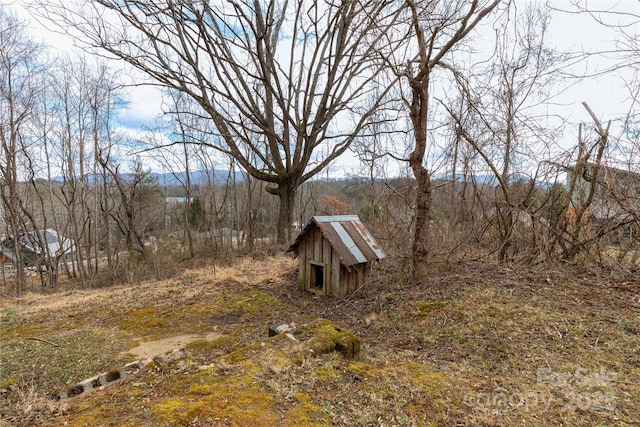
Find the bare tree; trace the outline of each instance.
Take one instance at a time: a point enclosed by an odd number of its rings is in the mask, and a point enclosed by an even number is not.
[[[352,172],[355,176],[364,175],[369,179],[365,194],[360,194],[361,197],[366,198],[365,204],[361,212],[365,220],[371,223],[375,223],[380,210],[377,205],[380,194],[377,183],[390,175],[390,164],[392,159],[397,159],[394,148],[398,146],[397,115],[388,115],[389,111],[381,110],[375,113],[376,119],[370,128],[370,132],[356,139],[352,145],[351,149],[357,156],[361,164],[361,169]],[[375,102],[377,95],[375,91],[371,101]]]
[[[67,58],[49,64],[47,77],[51,80],[50,88],[39,100],[41,112],[35,117],[42,149],[44,153],[41,159],[34,159],[30,153],[31,164],[44,163],[39,175],[48,178],[48,190],[45,196],[37,192],[47,209],[43,208],[42,223],[73,239],[79,250],[75,251],[72,262],[63,265],[67,273],[75,277],[79,274],[81,285],[85,285],[89,267],[97,274],[99,246],[105,244],[109,227],[101,222],[100,208],[101,188],[99,184],[100,165],[96,157],[101,150],[111,139],[113,130],[110,123],[116,107],[115,80],[104,64],[92,65],[85,57]],[[84,262],[83,253],[95,262],[91,265]],[[36,178],[35,168],[30,168],[32,180]]]
[[[96,86],[95,98],[93,100],[92,110],[94,115],[98,120],[95,124],[92,141],[93,145],[94,159],[93,168],[95,172],[95,195],[100,227],[96,227],[96,244],[102,248],[106,256],[110,279],[115,279],[118,264],[118,249],[115,238],[116,223],[112,219],[119,205],[119,198],[116,183],[112,174],[115,170],[117,179],[118,165],[121,159],[118,154],[117,145],[119,140],[112,128],[117,101],[116,100],[115,87],[110,80],[106,79],[101,86]],[[96,273],[98,269],[98,247],[95,251],[96,257]]]
[[[61,174],[61,160],[58,155],[59,149],[60,124],[65,116],[61,114],[58,81],[60,67],[63,62],[53,61],[47,64],[47,73],[42,75],[40,82],[41,88],[37,102],[37,108],[31,120],[31,127],[33,136],[37,142],[27,154],[29,164],[25,181],[31,183],[30,190],[31,199],[37,201],[33,209],[29,209],[25,214],[30,218],[31,226],[37,230],[45,230],[52,228],[64,236],[71,236],[73,225],[68,217],[69,206],[62,202],[63,196],[61,190],[65,185],[58,180]],[[59,274],[60,264],[63,254],[56,254],[56,257],[48,257],[40,270],[41,275],[45,272],[49,273],[48,284],[51,288],[55,288]],[[77,266],[76,259],[72,259],[71,269],[66,262],[61,265],[68,276],[75,273]],[[42,239],[46,232],[34,234],[32,241],[36,243],[46,243]],[[43,255],[50,253],[41,247]]]
[[[24,261],[18,241],[21,234],[24,230],[22,218],[23,205],[24,201],[18,185],[21,171],[21,161],[24,157],[30,138],[27,125],[34,112],[38,92],[41,88],[39,81],[43,69],[37,59],[43,48],[27,37],[25,23],[10,15],[4,8],[0,8],[0,180],[0,199],[2,203],[4,219],[14,240],[14,247],[16,274],[16,284],[15,291],[17,295],[25,290],[26,280]]]
[[[594,241],[589,230],[591,226],[592,215],[591,210],[598,195],[602,181],[601,170],[604,166],[603,157],[609,143],[610,121],[605,128],[595,114],[587,104],[583,104],[593,121],[597,137],[594,143],[589,144],[583,136],[581,124],[578,139],[578,154],[575,164],[570,170],[568,182],[568,197],[564,208],[565,220],[561,225],[558,235],[558,241],[562,249],[562,258],[572,261],[581,252],[585,251]]]
[[[117,197],[116,204],[109,212],[118,230],[128,255],[128,263],[127,268],[129,276],[129,280],[133,280],[133,264],[136,254],[144,255],[145,245],[145,234],[156,216],[158,204],[158,190],[157,179],[151,176],[149,171],[143,169],[141,161],[137,159],[131,166],[130,173],[123,173],[118,165],[103,165],[109,171],[109,178],[113,185]]]
[[[216,251],[220,248],[220,242],[216,235],[216,228],[223,224],[228,225],[226,212],[232,198],[232,183],[235,178],[234,159],[225,155],[221,156],[209,147],[202,145],[193,151],[193,156],[202,174],[202,181],[199,193],[202,212],[201,230],[205,232],[206,240],[201,242],[204,247]]]
[[[189,109],[190,98],[186,100],[186,96],[182,93],[174,90],[169,90],[166,94],[166,104],[163,108],[164,112],[173,118],[171,126],[175,128],[170,134],[170,138],[175,138],[175,142],[180,143],[179,152],[175,153],[169,150],[164,150],[168,156],[172,156],[173,163],[177,163],[179,169],[171,168],[174,176],[180,183],[185,192],[185,198],[182,222],[183,222],[184,234],[187,241],[190,259],[195,257],[194,241],[192,233],[192,228],[189,219],[189,214],[193,197],[192,176],[192,166],[194,162],[190,153],[192,151],[192,144],[204,138],[201,136],[193,136],[194,132],[201,134],[206,131],[206,126],[199,126],[203,119],[192,114],[186,113]],[[159,147],[163,144],[159,142]]]
[[[289,237],[295,194],[300,184],[317,174],[333,160],[346,151],[353,139],[366,128],[392,82],[378,78],[375,83],[383,85],[378,103],[363,103],[364,96],[373,90],[372,82],[382,71],[382,67],[372,63],[375,41],[385,36],[385,29],[395,24],[397,9],[388,7],[387,1],[369,0],[352,0],[335,3],[300,0],[293,2],[271,0],[265,3],[253,0],[215,2],[150,2],[103,0],[58,3],[48,0],[41,0],[39,11],[65,31],[74,31],[80,43],[127,62],[151,78],[156,84],[183,92],[195,101],[200,114],[212,119],[217,133],[199,143],[210,145],[234,157],[247,172],[257,179],[271,183],[266,190],[280,198],[278,242],[285,243]]]
[[[408,30],[400,35],[407,38],[408,44],[403,52],[407,54],[400,57],[397,53],[389,52],[389,63],[395,74],[408,84],[409,94],[407,102],[415,143],[408,160],[417,183],[417,191],[415,203],[415,227],[412,251],[413,257],[413,274],[418,277],[426,273],[427,263],[429,255],[429,224],[431,219],[432,201],[431,174],[424,164],[428,144],[430,101],[430,85],[435,67],[443,64],[448,54],[484,19],[499,5],[500,0],[488,1],[446,1],[416,2],[412,0],[405,0]]]
[[[91,130],[90,125],[90,104],[85,95],[85,87],[83,79],[87,78],[88,65],[85,61],[66,58],[59,62],[54,78],[56,124],[53,134],[52,149],[48,155],[55,158],[56,165],[63,180],[59,191],[60,204],[66,208],[66,216],[69,226],[65,227],[70,235],[80,247],[86,247],[87,227],[91,220],[90,212],[87,208],[86,146],[90,143]],[[76,263],[83,285],[86,275],[85,266],[81,263]],[[76,69],[76,73],[68,73],[68,69]]]
[[[104,62],[98,62],[93,68],[89,68],[85,83],[85,95],[89,103],[90,117],[90,151],[93,155],[91,160],[93,179],[91,180],[93,191],[92,209],[87,208],[93,212],[93,232],[88,234],[93,235],[94,273],[98,273],[100,253],[105,252],[110,275],[113,271],[112,225],[110,219],[110,206],[114,205],[110,201],[108,165],[118,160],[113,155],[116,140],[114,118],[122,104],[120,88],[117,75],[110,70]],[[79,255],[78,261],[82,262]]]
[[[485,212],[492,222],[493,227],[498,233],[498,257],[501,262],[513,261],[515,253],[526,248],[514,246],[515,231],[518,222],[531,213],[528,204],[535,189],[535,175],[538,162],[549,159],[550,149],[563,124],[563,120],[555,120],[544,107],[562,92],[557,86],[557,77],[566,57],[551,49],[546,40],[550,16],[548,10],[540,9],[530,5],[521,11],[514,7],[510,10],[511,19],[505,21],[503,25],[496,25],[497,42],[492,62],[486,67],[472,66],[464,72],[454,71],[460,95],[461,110],[455,111],[450,100],[440,101],[453,119],[455,140],[461,139],[470,145],[488,167],[496,182],[498,190],[489,212]],[[474,74],[473,69],[481,71]]]
[[[622,248],[621,242],[637,243],[637,232],[640,228],[640,212],[637,187],[640,140],[640,124],[638,109],[640,101],[640,38],[637,33],[640,22],[640,8],[633,2],[595,3],[571,1],[569,5],[563,5],[562,12],[589,16],[605,30],[610,30],[609,45],[585,46],[581,55],[599,65],[598,69],[588,68],[589,75],[597,77],[604,76],[613,77],[624,84],[614,95],[618,103],[607,108],[614,111],[603,111],[604,106],[597,107],[601,114],[614,118],[605,123],[585,104],[593,125],[581,126],[575,163],[569,167],[569,187],[571,202],[568,208],[573,215],[573,224],[566,224],[566,229],[558,236],[564,258],[571,260],[579,253],[588,252],[594,243],[602,240],[614,242]],[[620,256],[624,256],[625,250],[619,250]]]

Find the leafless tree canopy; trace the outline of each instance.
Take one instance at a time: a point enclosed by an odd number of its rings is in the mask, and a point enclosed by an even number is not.
[[[409,163],[417,183],[415,210],[415,232],[413,242],[413,266],[416,276],[425,273],[429,252],[429,226],[432,216],[431,172],[424,165],[428,142],[430,102],[430,85],[434,69],[443,64],[447,55],[469,35],[471,31],[499,5],[500,1],[486,2],[477,1],[439,2],[430,2],[426,4],[407,0],[403,9],[406,27],[404,49],[398,54],[393,54],[394,50],[389,51],[387,63],[395,74],[408,86],[406,102],[415,140],[415,144],[409,156]]]
[[[17,184],[25,177],[19,175],[19,171],[23,171],[25,163],[29,163],[28,151],[31,140],[27,137],[29,122],[35,113],[38,96],[43,87],[38,83],[43,77],[43,70],[38,58],[42,48],[28,37],[23,22],[4,9],[0,9],[0,181],[0,197],[5,229],[11,236],[18,236],[24,228],[24,195]],[[21,253],[16,252],[16,263],[18,267],[16,273],[16,293],[23,292],[25,285],[25,272]]]
[[[279,196],[281,204],[279,241],[284,242],[291,219],[292,200],[299,185],[315,175],[349,147],[352,140],[370,124],[372,115],[379,107],[391,82],[379,79],[383,68],[373,61],[375,50],[388,27],[395,22],[396,12],[383,1],[374,0],[333,3],[305,1],[277,1],[205,2],[195,1],[163,2],[113,1],[98,0],[90,2],[40,2],[47,17],[77,35],[79,42],[103,54],[126,61],[151,79],[151,83],[182,91],[195,102],[189,113],[209,117],[215,125],[215,131],[199,143],[208,144],[232,156],[254,177],[275,184],[267,190]],[[363,102],[373,89],[372,81],[383,88],[373,102]]]

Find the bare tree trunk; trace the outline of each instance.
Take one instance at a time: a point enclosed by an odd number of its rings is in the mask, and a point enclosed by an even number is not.
[[[190,213],[192,204],[191,201],[192,196],[191,189],[191,175],[188,151],[187,148],[187,144],[183,144],[184,154],[185,167],[186,179],[186,185],[185,190],[186,200],[184,218],[184,224],[185,230],[189,251],[189,255],[192,260],[195,256],[195,252],[190,220]]]
[[[404,69],[395,68],[396,73],[406,79],[411,90],[411,100],[408,104],[410,109],[409,114],[414,132],[415,146],[410,155],[409,163],[417,183],[415,214],[415,227],[413,247],[413,274],[416,279],[426,273],[429,250],[429,227],[431,219],[432,199],[431,179],[430,173],[424,165],[427,143],[427,138],[429,103],[429,85],[433,69],[442,63],[444,56],[469,34],[471,30],[499,4],[499,0],[483,5],[477,0],[466,2],[460,2],[453,7],[435,2],[422,3],[411,0],[406,0],[405,4],[409,12],[410,34],[414,35],[417,51],[404,65]],[[427,23],[422,19],[425,14],[433,15],[433,19]],[[462,12],[465,3],[468,10]],[[450,31],[442,31],[448,27]]]
[[[85,162],[85,141],[80,141],[79,146],[79,171],[80,199],[80,218],[81,224],[73,224],[76,236],[73,236],[77,246],[76,259],[81,285],[84,289],[86,281],[87,270],[82,257],[82,247],[87,247],[88,257],[90,256],[92,245],[92,235],[91,231],[92,221],[92,213],[87,201],[87,196]],[[93,125],[94,139],[95,141],[97,130],[97,124]],[[86,68],[83,72],[87,73]]]
[[[113,257],[112,241],[112,237],[110,219],[110,203],[107,178],[108,179],[107,171],[106,167],[102,166],[101,177],[102,190],[101,201],[102,226],[103,230],[103,237],[105,241],[104,246],[104,252],[106,253],[107,263],[110,278],[113,279],[114,268],[115,268]]]
[[[417,189],[415,211],[415,225],[414,238],[412,250],[413,256],[413,269],[415,277],[421,277],[427,273],[427,265],[429,254],[429,233],[431,217],[432,197],[430,175],[427,169],[421,163],[410,162],[417,184]]]
[[[14,241],[14,247],[16,274],[15,293],[20,294],[26,290],[26,278],[24,261],[20,243],[20,236],[22,231],[21,210],[21,199],[18,186],[18,167],[20,155],[26,150],[22,142],[29,140],[28,125],[36,108],[35,102],[42,86],[38,56],[42,48],[27,37],[25,24],[10,15],[8,10],[0,7],[0,159],[0,198],[6,219]]]
[[[247,194],[244,225],[243,229],[245,238],[244,245],[250,253],[254,250],[255,230],[255,210],[253,206],[254,202],[253,199],[254,181],[249,174],[245,174],[244,179],[246,184]]]
[[[278,219],[277,234],[276,241],[278,245],[284,245],[291,242],[291,229],[293,222],[293,216],[296,193],[299,186],[294,182],[289,181],[281,182],[277,188],[267,187],[267,191],[270,193],[278,196],[280,204]]]
[[[416,180],[415,219],[414,239],[412,248],[413,262],[413,273],[415,277],[420,277],[427,273],[427,263],[429,255],[429,229],[431,218],[432,195],[430,174],[428,170],[423,164],[427,143],[427,124],[428,102],[429,93],[428,76],[422,80],[414,79],[410,82],[413,94],[410,115],[414,130],[415,144],[414,151],[410,154],[409,163]]]

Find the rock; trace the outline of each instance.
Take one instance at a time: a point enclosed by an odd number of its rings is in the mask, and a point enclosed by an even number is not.
[[[293,341],[297,341],[297,339],[290,333],[286,333],[285,335],[289,340]]]
[[[345,329],[336,326],[330,321],[326,319],[322,319],[317,322],[308,326],[307,330],[312,336],[308,342],[308,345],[313,354],[317,355],[329,353],[335,351],[342,353],[346,359],[358,359],[360,354],[360,340],[355,334]]]
[[[0,396],[2,396],[3,397],[12,393],[15,393],[18,389],[18,387],[12,384],[11,384],[7,387],[8,388],[0,389]]]
[[[184,349],[174,349],[173,351],[165,353],[161,355],[156,356],[151,360],[159,366],[165,366],[171,363],[184,358],[188,357],[188,352]]]
[[[295,327],[294,325],[284,322],[281,322],[274,324],[269,327],[268,334],[270,337],[278,335],[285,332],[295,334],[298,332]]]

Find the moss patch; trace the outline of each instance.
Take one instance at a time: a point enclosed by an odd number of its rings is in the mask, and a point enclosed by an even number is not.
[[[293,426],[302,426],[317,427],[330,425],[330,420],[329,411],[324,407],[314,403],[310,395],[299,391],[294,394],[293,398],[294,402],[286,412],[284,417],[283,424]]]
[[[347,370],[359,376],[359,378],[364,379],[364,380],[384,376],[386,371],[385,366],[377,366],[366,363],[351,363],[347,366]]]
[[[185,349],[195,357],[202,357],[214,355],[220,355],[226,353],[226,349],[231,348],[233,344],[237,342],[237,339],[230,335],[224,335],[211,340],[202,339],[194,341],[186,345]]]
[[[446,306],[446,302],[438,301],[428,300],[430,301],[422,301],[418,303],[414,311],[415,314],[420,317],[426,317],[431,313],[435,311],[439,310]]]
[[[154,307],[152,308],[144,308],[127,312],[122,315],[122,319],[117,326],[121,329],[136,334],[155,337],[162,335],[169,325],[169,313],[161,307]]]
[[[360,356],[360,341],[356,335],[347,330],[337,326],[332,322],[326,319],[322,319],[304,328],[304,334],[311,336],[307,344],[315,356],[336,351],[342,354],[347,359],[358,359]]]
[[[213,368],[197,374],[185,376],[181,384],[187,385],[185,392],[182,387],[170,394],[174,396],[156,404],[151,409],[152,416],[158,421],[158,425],[165,423],[172,425],[186,425],[199,420],[215,423],[224,420],[226,425],[243,426],[278,426],[276,415],[273,410],[274,405],[272,396],[261,388],[258,377],[261,371],[252,363],[247,361],[240,366],[233,369],[233,375],[219,376]]]

